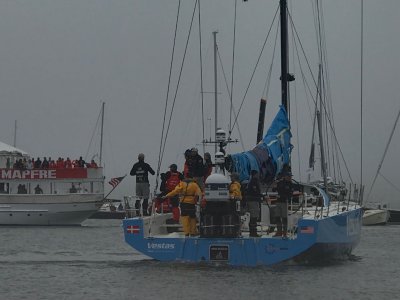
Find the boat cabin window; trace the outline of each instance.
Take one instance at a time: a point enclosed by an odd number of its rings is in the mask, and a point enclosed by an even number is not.
[[[9,187],[8,183],[2,182],[0,182],[0,193],[3,194],[8,194],[9,192]]]
[[[205,189],[208,190],[212,191],[215,190],[229,190],[229,184],[227,183],[208,183],[205,185]]]
[[[29,194],[30,192],[30,187],[28,182],[24,182],[20,181],[21,182],[16,182],[8,183],[9,188],[8,189],[8,193],[11,194]]]
[[[100,182],[54,182],[53,185],[53,193],[58,194],[79,193],[102,193],[103,191],[103,184]]]
[[[39,181],[28,181],[6,182],[0,182],[0,194],[58,194],[81,193],[103,193],[104,186],[102,182],[75,182],[53,181]]]

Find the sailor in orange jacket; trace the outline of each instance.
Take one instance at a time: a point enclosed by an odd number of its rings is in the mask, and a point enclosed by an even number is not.
[[[193,178],[191,174],[188,174],[187,178],[186,178],[177,185],[174,190],[170,192],[162,198],[167,198],[172,197],[176,195],[180,195],[181,221],[185,235],[186,236],[193,235],[197,235],[198,233],[196,225],[196,210],[195,205],[198,198],[202,196],[202,193],[200,188]]]

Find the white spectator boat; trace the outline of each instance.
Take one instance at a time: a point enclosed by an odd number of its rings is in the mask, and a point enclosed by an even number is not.
[[[21,158],[29,158],[28,153],[0,142],[0,225],[79,225],[99,209],[103,203],[104,193],[104,180],[102,168],[69,168],[47,169],[23,169],[6,168],[7,157],[11,162]],[[35,194],[35,188],[39,185],[43,193]]]
[[[364,226],[379,225],[384,225],[388,222],[389,218],[389,211],[386,209],[366,209],[363,214],[362,223]]]

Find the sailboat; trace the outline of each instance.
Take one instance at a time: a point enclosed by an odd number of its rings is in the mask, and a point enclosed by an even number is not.
[[[363,225],[384,225],[388,222],[392,224],[398,224],[400,221],[400,211],[393,209],[388,209],[387,204],[383,203],[381,198],[377,203],[373,203],[368,202],[370,196],[377,178],[379,174],[386,180],[387,180],[380,172],[382,166],[384,161],[395,131],[397,125],[400,117],[400,110],[399,110],[390,135],[384,151],[383,155],[379,164],[375,175],[367,198],[367,202],[365,206],[365,211],[363,217]],[[393,184],[388,181],[393,186],[398,190]],[[375,208],[371,205],[375,204]]]
[[[168,228],[171,215],[153,212],[151,216],[127,218],[123,220],[124,239],[132,248],[149,257],[161,261],[176,261],[192,263],[214,263],[238,266],[272,265],[292,261],[317,261],[348,257],[360,241],[362,210],[359,197],[353,198],[356,194],[336,188],[327,189],[326,177],[323,186],[297,183],[290,199],[286,234],[277,234],[276,227],[270,220],[273,194],[269,188],[271,185],[265,184],[263,201],[261,205],[261,222],[257,223],[258,235],[251,235],[247,229],[246,216],[241,216],[240,205],[234,205],[229,197],[229,182],[225,172],[234,172],[238,174],[242,183],[250,178],[252,171],[257,171],[265,183],[273,183],[291,163],[291,153],[293,146],[291,142],[291,126],[288,116],[288,83],[293,79],[289,73],[287,59],[288,21],[287,0],[280,0],[281,48],[281,87],[282,103],[266,134],[252,150],[245,152],[220,156],[225,151],[217,152],[216,159],[216,172],[209,176],[205,182],[204,198],[206,199],[206,208],[198,206],[199,236],[186,236],[180,231],[171,232]],[[219,141],[222,150],[227,141]]]

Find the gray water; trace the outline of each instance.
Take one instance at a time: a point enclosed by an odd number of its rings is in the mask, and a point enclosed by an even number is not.
[[[244,268],[219,266],[189,265],[181,263],[164,263],[148,260],[125,244],[119,220],[87,220],[82,227],[0,227],[0,300],[25,299],[206,299],[322,299],[400,299],[400,225],[376,227],[363,227],[362,238],[351,259],[326,265],[290,265],[275,267]]]

